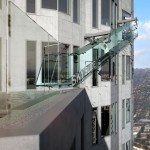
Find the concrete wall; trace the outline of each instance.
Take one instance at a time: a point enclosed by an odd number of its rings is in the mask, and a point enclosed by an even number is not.
[[[131,56],[131,51],[132,49],[130,45],[129,46],[125,48],[125,51],[120,53],[119,56],[119,60],[120,64],[119,69],[119,80],[120,84],[119,89],[119,113],[120,111],[119,116],[119,149],[122,149],[122,144],[123,144],[130,140],[130,144],[132,141],[132,111],[133,113],[132,109],[133,107],[132,104],[133,106],[132,90],[132,77],[131,80],[125,80],[125,84],[123,86],[122,81],[122,55],[125,55],[126,58],[126,54],[127,55]],[[131,117],[131,121],[128,123],[127,124],[125,120],[125,127],[126,128],[122,129],[122,100],[124,99],[126,100],[127,99],[130,98]],[[126,101],[125,100],[125,105],[126,105]],[[126,69],[125,67],[125,71],[126,73]],[[125,119],[126,121],[126,117],[125,115]],[[125,77],[126,79],[126,74]],[[126,64],[126,61],[125,62]]]
[[[6,60],[8,56],[7,47],[7,28],[6,28],[8,23],[7,22],[7,12],[6,1],[4,0],[2,0],[2,9],[0,9],[0,27],[1,25],[0,32],[1,45],[0,50],[0,91],[6,92],[6,77],[8,78],[6,74]]]
[[[98,8],[98,28],[94,29],[92,26],[92,0],[82,0],[80,6],[80,24],[74,24],[72,19],[73,14],[72,10],[70,15],[67,15],[54,10],[42,9],[40,1],[36,1],[36,14],[28,14],[33,20],[46,30],[46,32],[40,30],[39,34],[36,32],[39,30],[37,26],[33,25],[32,28],[28,26],[24,26],[25,19],[23,25],[18,21],[23,19],[19,12],[15,14],[16,20],[14,18],[12,21],[12,34],[13,38],[10,36],[10,43],[11,51],[9,52],[11,57],[9,64],[10,72],[9,80],[10,86],[10,91],[26,90],[26,40],[36,41],[37,53],[37,75],[41,62],[41,41],[48,41],[46,34],[50,33],[55,39],[62,43],[70,44],[70,52],[74,51],[73,50],[73,45],[82,47],[87,41],[84,40],[85,33],[94,33],[109,30],[111,27],[101,25],[101,7]],[[127,123],[125,128],[126,129],[122,130],[122,99],[131,98],[131,80],[125,82],[125,85],[122,85],[122,54],[131,55],[131,47],[128,47],[122,52],[118,55],[118,83],[116,86],[114,82],[109,81],[107,82],[102,82],[100,76],[98,76],[98,87],[92,87],[92,76],[89,76],[83,83],[80,87],[85,87],[91,104],[91,108],[96,106],[98,109],[98,115],[99,129],[101,125],[101,107],[117,102],[118,104],[118,134],[104,137],[104,141],[106,141],[109,149],[116,150],[122,150],[122,144],[131,139],[131,123]],[[132,9],[131,0],[125,1],[119,1],[119,19],[122,20],[122,9],[123,9],[131,14]],[[80,129],[78,129],[80,122],[71,124],[71,125],[78,130],[75,136],[75,131],[69,131],[70,138],[63,139],[66,140],[70,139],[70,143],[72,143],[74,137],[79,135]],[[26,12],[26,0],[14,0],[13,2],[24,12]],[[52,125],[51,127],[48,127],[46,131],[41,134],[43,136],[50,136],[47,133],[49,129],[50,131],[52,126],[56,131],[62,129]],[[2,45],[4,45],[2,52],[2,57],[6,58],[5,48],[6,42],[5,44],[6,38],[2,38]],[[86,136],[89,137],[87,144],[87,149],[91,147],[90,141],[91,133],[86,131]],[[1,63],[2,68],[4,73],[6,70],[6,63],[5,59]],[[4,76],[2,85],[6,88],[5,79],[6,74]],[[68,113],[70,111],[74,114],[74,109],[71,105],[72,110],[71,110],[63,111]],[[70,118],[74,117],[81,118],[81,112],[78,117],[76,115],[70,116]],[[64,149],[68,149],[71,145],[67,144],[69,145],[64,145]],[[69,127],[64,122],[63,126],[66,130],[65,126]],[[98,145],[91,148],[93,149],[97,149]],[[99,6],[101,6],[101,0],[98,1]],[[88,131],[91,127],[90,125],[87,128]],[[60,120],[56,118],[56,123]],[[4,22],[5,27],[7,18]],[[85,118],[89,121],[90,117]],[[61,136],[64,135],[60,130]],[[45,144],[43,140],[41,145]],[[119,146],[116,144],[119,140]],[[54,146],[59,146],[54,143],[53,147]],[[1,36],[3,31],[0,31]],[[101,137],[98,137],[102,140],[99,141],[103,141]],[[77,104],[73,104],[74,107]],[[50,147],[47,141],[48,147]],[[92,56],[91,53],[88,55]],[[71,4],[71,8],[73,7]]]

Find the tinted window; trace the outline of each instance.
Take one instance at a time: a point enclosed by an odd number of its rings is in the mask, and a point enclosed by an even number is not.
[[[73,22],[78,23],[79,23],[79,19],[80,9],[79,10],[80,6],[80,3],[79,5],[80,0],[74,0],[73,3]]]
[[[126,56],[126,79],[129,80],[130,80],[130,56]]]
[[[27,0],[27,12],[31,13],[35,13],[35,0]]]
[[[110,1],[108,0],[102,0],[101,9],[101,23],[105,25],[109,25],[110,23]]]
[[[57,0],[42,0],[42,8],[53,9],[57,10]]]
[[[1,47],[1,37],[0,39],[0,91],[1,89],[1,68],[2,70],[1,63],[1,56],[2,58],[1,50],[2,52]]]
[[[2,9],[2,0],[0,0],[0,9]]]
[[[36,42],[34,41],[27,41],[27,89],[33,89],[35,88],[36,72]]]
[[[69,14],[69,0],[59,0],[59,11]]]
[[[110,133],[110,106],[105,106],[101,108],[101,119],[102,117],[101,124],[101,135],[106,136],[108,136]]]
[[[93,27],[98,27],[98,1],[97,0],[93,0]]]

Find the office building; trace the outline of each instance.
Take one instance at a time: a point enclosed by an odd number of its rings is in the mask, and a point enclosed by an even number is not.
[[[0,0],[0,84],[1,98],[0,140],[0,144],[3,150],[8,150],[12,149],[19,150],[33,150],[37,149],[42,150],[95,150],[99,149],[120,150],[131,150],[133,140],[132,133],[133,121],[132,123],[133,111],[133,94],[132,89],[134,57],[134,40],[137,36],[137,19],[134,19],[133,0],[41,0]]]

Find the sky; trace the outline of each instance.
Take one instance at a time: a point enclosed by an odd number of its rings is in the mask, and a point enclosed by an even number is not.
[[[137,68],[150,68],[150,0],[134,0],[134,16],[138,18],[138,37],[135,41],[134,50],[136,51],[134,52],[135,58],[134,67]]]

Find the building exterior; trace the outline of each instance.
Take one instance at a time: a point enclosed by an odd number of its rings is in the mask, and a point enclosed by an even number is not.
[[[84,140],[84,144],[90,146],[81,146],[80,149],[94,149],[127,150],[131,150],[133,140],[132,133],[133,121],[132,123],[133,113],[133,105],[132,82],[134,57],[134,49],[133,42],[137,35],[136,30],[136,19],[134,19],[133,0],[72,0],[6,0],[0,0],[0,85],[0,89],[2,97],[6,94],[9,101],[9,105],[6,103],[1,100],[3,113],[5,112],[4,108],[8,109],[12,102],[12,95],[24,91],[28,92],[37,91],[58,91],[64,89],[74,90],[74,88],[80,88],[85,90],[91,106],[91,115],[86,115],[85,124],[90,124],[90,119],[92,124],[86,127],[86,136],[89,136],[88,141]],[[75,139],[70,149],[76,149]],[[105,140],[105,149],[102,143]]]

